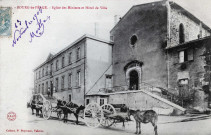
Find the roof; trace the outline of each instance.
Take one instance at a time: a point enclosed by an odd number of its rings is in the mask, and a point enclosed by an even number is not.
[[[132,6],[122,18],[121,16],[121,18],[118,22],[110,31],[110,32],[114,30],[122,21],[123,19],[124,21],[124,19],[130,12],[133,8],[137,7],[148,6],[148,5],[161,4],[165,2],[163,1],[156,1],[158,2],[153,2],[142,4]]]
[[[54,55],[51,53],[50,52],[46,60],[47,61],[48,61],[52,59]]]
[[[175,45],[177,46],[172,46],[166,47],[166,50],[169,50],[178,48],[183,47],[187,47],[195,45],[203,45],[198,43],[209,41],[207,40],[211,40],[211,36],[206,36],[208,37],[201,38],[194,40],[190,40],[192,41],[185,42],[181,44]]]
[[[113,45],[113,42],[99,38],[98,37],[87,34],[84,35],[76,40],[65,48],[60,51],[54,55],[50,53],[47,58],[47,60],[34,69],[34,71],[41,67],[47,63],[61,54],[70,48],[77,45],[77,43],[81,42],[82,41],[87,38],[90,39],[105,43],[107,43],[109,45]]]
[[[211,32],[211,29],[205,24],[200,20],[188,11],[176,3],[172,1],[169,1],[170,6],[178,9],[185,15],[194,21],[199,24],[200,23],[201,23],[203,28],[204,28],[210,32]],[[140,7],[150,5],[150,4],[154,6],[155,4],[159,5],[157,4],[163,4],[167,1],[164,0],[162,1],[160,1],[148,3],[137,5],[132,6],[128,11],[121,19],[111,30],[110,32],[114,30],[113,29],[119,25],[125,17],[129,14],[132,9],[136,7]]]

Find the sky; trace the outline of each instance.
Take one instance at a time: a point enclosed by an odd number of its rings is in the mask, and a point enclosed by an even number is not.
[[[97,23],[97,36],[103,39],[109,40],[109,32],[114,26],[114,16],[117,15],[122,16],[134,5],[151,2],[156,0],[84,0],[0,0],[0,7],[13,7],[12,14],[12,33],[14,33],[15,27],[15,23],[18,19],[23,22],[26,20],[32,20],[34,15],[38,10],[28,9],[17,9],[17,6],[48,6],[50,9],[44,10],[40,16],[43,20],[46,16],[50,16],[50,20],[45,23],[45,30],[42,36],[38,38],[33,38],[32,43],[29,42],[30,38],[29,30],[26,32],[13,48],[12,45],[14,36],[6,37],[0,37],[0,110],[1,106],[5,106],[9,101],[9,105],[5,109],[6,112],[12,108],[17,108],[17,103],[24,107],[33,87],[33,81],[34,77],[33,70],[39,65],[46,60],[49,53],[55,53],[61,50],[83,35],[88,34],[95,35],[95,23]],[[210,9],[211,1],[209,0],[173,0],[200,19],[206,24],[211,27],[211,7]],[[107,10],[103,9],[93,10],[63,10],[59,9],[55,10],[50,8],[53,6],[88,6],[93,7],[99,6],[107,7]],[[37,28],[32,26],[31,31]]]

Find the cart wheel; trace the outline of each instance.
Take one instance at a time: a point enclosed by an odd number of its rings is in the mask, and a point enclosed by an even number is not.
[[[113,116],[117,115],[116,114],[116,111],[114,107],[112,105],[108,104],[105,104],[101,106],[101,107],[103,111],[104,116],[102,120],[101,125],[105,127],[109,127],[112,126],[115,121],[115,120],[111,118]],[[110,117],[108,116],[112,116]]]
[[[51,101],[46,100],[45,102],[44,100],[42,111],[44,120],[45,119],[49,119],[51,115],[52,111],[51,113],[52,109],[52,106],[50,102]]]
[[[84,112],[84,120],[87,126],[90,127],[95,128],[99,126],[100,126],[101,120],[102,122],[103,113],[102,108],[96,103],[91,103],[87,105]]]
[[[59,109],[61,110],[57,111],[57,116],[61,121],[64,117],[64,114],[62,109]]]

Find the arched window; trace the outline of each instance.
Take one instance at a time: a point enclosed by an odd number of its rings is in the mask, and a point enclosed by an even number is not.
[[[179,43],[184,43],[185,41],[184,27],[185,26],[181,23],[179,26]]]

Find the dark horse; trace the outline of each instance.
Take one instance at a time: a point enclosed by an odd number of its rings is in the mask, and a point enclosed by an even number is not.
[[[34,113],[34,109],[36,109],[36,103],[35,99],[32,99],[30,106],[32,111],[32,116]]]
[[[32,116],[34,113],[34,108],[36,111],[36,116],[41,116],[42,112],[42,107],[43,103],[39,101],[35,100],[35,98],[33,98],[31,102]],[[41,112],[41,114],[38,113]]]
[[[121,116],[123,115],[115,115],[117,116],[113,116],[112,119],[114,119],[116,121],[123,122],[123,123],[122,127],[125,128],[125,121],[129,121],[130,120],[128,116],[126,117]],[[118,108],[121,110],[119,111],[125,113],[129,110],[125,104],[111,104],[114,108]]]
[[[77,104],[70,102],[69,102],[65,104],[65,101],[63,102],[64,106],[59,106],[59,108],[61,108],[64,114],[64,119],[63,117],[64,123],[67,123],[68,115],[68,113],[71,114],[73,113],[76,119],[76,124],[78,124],[78,116],[80,112],[80,111],[85,109],[85,107],[81,105],[82,106],[78,106]]]
[[[131,114],[134,118],[136,122],[136,130],[135,134],[141,134],[141,123],[145,123],[144,124],[151,122],[154,128],[155,135],[158,135],[157,130],[157,126],[158,116],[156,112],[152,110],[142,111],[138,110],[134,111],[136,110],[128,110],[128,116],[129,118]]]
[[[60,120],[61,116],[62,112],[63,114],[63,110],[60,108],[66,104],[66,101],[58,100],[57,99],[57,104],[56,108],[57,116]]]

